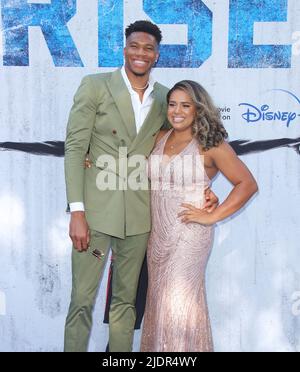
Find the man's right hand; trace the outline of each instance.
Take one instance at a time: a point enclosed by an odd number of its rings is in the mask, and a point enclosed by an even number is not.
[[[90,239],[89,228],[86,219],[85,214],[86,213],[81,211],[71,212],[71,218],[69,228],[69,235],[73,243],[75,249],[80,252],[85,251],[87,251]]]

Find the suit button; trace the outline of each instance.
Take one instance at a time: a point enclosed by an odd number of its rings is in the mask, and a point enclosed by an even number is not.
[[[117,134],[117,131],[115,129],[111,132],[115,135]]]

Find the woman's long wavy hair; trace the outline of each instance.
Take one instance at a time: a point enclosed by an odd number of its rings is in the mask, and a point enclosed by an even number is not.
[[[193,134],[203,149],[205,151],[218,146],[229,136],[222,123],[219,109],[215,106],[209,94],[201,85],[196,82],[188,80],[183,80],[185,81],[178,82],[169,92],[167,96],[167,101],[169,105],[171,94],[177,90],[181,90],[189,95],[196,107],[196,117],[193,126]]]

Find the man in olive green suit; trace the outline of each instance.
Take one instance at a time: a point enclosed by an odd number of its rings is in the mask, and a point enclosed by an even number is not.
[[[168,89],[152,80],[150,73],[159,56],[159,46],[161,39],[161,33],[158,27],[147,21],[138,21],[126,28],[125,66],[116,72],[88,76],[84,78],[75,96],[69,119],[65,147],[65,166],[67,197],[71,212],[70,233],[74,248],[72,254],[72,291],[71,302],[65,328],[65,351],[86,351],[92,323],[92,312],[99,283],[103,274],[106,258],[111,247],[114,258],[114,272],[112,288],[112,301],[110,309],[110,324],[109,339],[110,351],[116,352],[131,351],[132,347],[135,319],[135,299],[140,271],[145,255],[150,227],[150,197],[149,190],[134,190],[129,187],[122,187],[124,168],[129,177],[134,169],[126,164],[134,155],[142,155],[148,157],[154,145],[156,137],[166,119],[166,96]],[[102,188],[103,174],[117,180],[115,189],[106,190]],[[85,169],[84,162],[87,151],[92,165]],[[116,166],[110,168],[104,165],[106,160],[115,160]]]

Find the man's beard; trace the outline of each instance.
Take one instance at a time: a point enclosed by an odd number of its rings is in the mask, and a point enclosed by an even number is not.
[[[144,72],[140,73],[135,71],[134,70],[130,65],[129,63],[127,66],[127,67],[130,71],[131,73],[137,77],[143,77],[150,74],[152,67],[148,70]]]
[[[132,73],[137,77],[143,77],[149,74],[150,72],[151,71],[147,71],[143,73],[138,73],[132,70]]]

